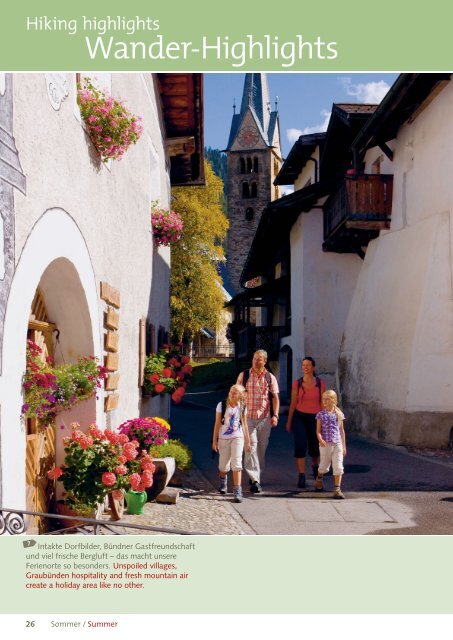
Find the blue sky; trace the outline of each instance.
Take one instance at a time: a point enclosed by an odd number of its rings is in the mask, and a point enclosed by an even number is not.
[[[277,95],[283,156],[286,157],[293,143],[301,133],[311,133],[325,130],[333,102],[344,102],[379,103],[399,74],[374,73],[362,74],[281,74],[269,73],[268,80],[272,109]],[[233,99],[239,109],[241,101],[245,73],[208,74],[204,75],[205,145],[223,150],[227,144],[233,109]]]

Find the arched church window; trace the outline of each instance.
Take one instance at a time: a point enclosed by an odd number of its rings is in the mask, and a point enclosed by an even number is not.
[[[249,221],[253,220],[254,215],[254,211],[252,207],[248,207],[245,212],[245,216],[247,221]]]
[[[247,157],[247,173],[252,173],[253,169],[252,164],[252,159],[251,157]]]
[[[253,171],[254,173],[258,173],[259,170],[258,165],[258,158],[256,157],[254,157],[253,162]]]
[[[240,172],[241,174],[245,174],[246,170],[245,159],[241,157],[240,160]]]
[[[250,197],[252,198],[256,198],[257,196],[257,184],[255,181],[251,183],[251,190]]]
[[[250,198],[250,188],[248,183],[247,182],[243,182],[242,185],[242,198]]]

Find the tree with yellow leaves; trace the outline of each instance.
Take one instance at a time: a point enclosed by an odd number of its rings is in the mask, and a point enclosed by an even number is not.
[[[177,187],[172,190],[172,207],[183,219],[184,227],[181,240],[173,246],[171,258],[171,293],[170,298],[171,320],[171,331],[173,336],[180,340],[192,341],[194,335],[204,327],[215,328],[223,308],[224,300],[221,288],[222,281],[218,271],[218,266],[225,258],[222,244],[228,228],[228,221],[221,208],[223,181],[215,175],[210,165],[205,162],[206,185],[198,187]]]

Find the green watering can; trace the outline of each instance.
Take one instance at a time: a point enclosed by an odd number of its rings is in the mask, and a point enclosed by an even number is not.
[[[128,513],[134,515],[140,515],[144,513],[144,506],[147,501],[147,495],[146,491],[138,492],[140,491],[129,490],[125,495],[127,506]]]

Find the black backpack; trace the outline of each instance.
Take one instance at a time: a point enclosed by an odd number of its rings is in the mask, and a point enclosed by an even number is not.
[[[273,398],[273,394],[271,390],[271,376],[270,371],[266,370],[265,378],[268,385],[269,392],[268,394],[270,406],[270,416],[272,417],[274,416],[273,401],[272,403]],[[250,369],[248,369],[243,372],[243,377],[242,386],[246,387],[248,381],[250,376]]]
[[[321,381],[319,377],[315,375],[315,379],[316,383],[315,385],[318,389],[319,393],[319,401],[321,405],[322,398]],[[301,388],[305,391],[303,385],[303,375],[302,377],[298,379],[298,382],[297,395],[299,395]]]

